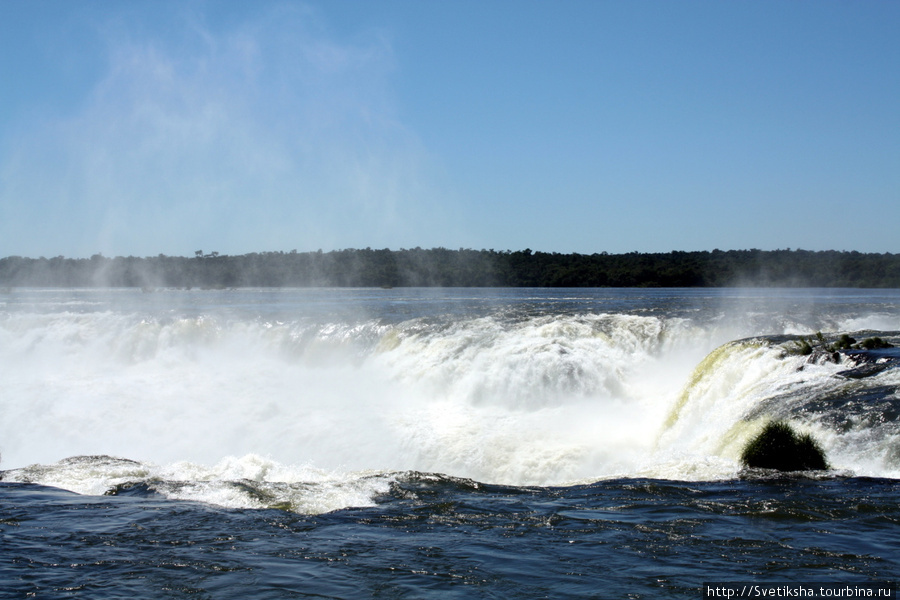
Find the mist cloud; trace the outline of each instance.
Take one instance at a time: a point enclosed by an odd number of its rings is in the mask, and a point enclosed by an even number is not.
[[[371,30],[346,42],[329,33],[316,13],[299,5],[278,7],[228,30],[217,30],[207,24],[202,14],[186,12],[173,18],[174,30],[164,36],[148,36],[120,20],[105,21],[100,29],[107,45],[106,69],[77,112],[29,123],[0,159],[0,192],[8,217],[2,227],[8,254],[44,253],[184,254],[200,248],[235,253],[259,250],[390,244],[434,213],[434,207],[421,204],[429,197],[429,157],[414,133],[402,124],[396,112],[390,82],[396,67],[390,41],[386,33]],[[10,245],[23,227],[35,230],[38,239],[19,251]],[[59,245],[64,237],[76,239],[74,247]]]

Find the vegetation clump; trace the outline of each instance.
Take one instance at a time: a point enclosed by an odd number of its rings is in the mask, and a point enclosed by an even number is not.
[[[847,334],[842,334],[834,344],[833,346],[835,350],[845,350],[853,348],[853,345],[856,344],[856,340]]]
[[[874,337],[872,338],[868,338],[857,344],[857,348],[868,350],[890,348],[894,346],[889,343],[884,341],[879,337]]]
[[[792,348],[792,352],[799,355],[804,356],[809,355],[813,353],[813,347],[808,340],[802,338],[794,341],[795,346]]]
[[[745,446],[741,455],[741,463],[748,468],[760,468],[784,471],[822,470],[828,467],[824,452],[818,443],[808,434],[798,435],[788,423],[776,421],[767,424],[760,433]]]
[[[806,356],[814,354],[834,354],[834,359],[838,360],[837,352],[841,350],[869,350],[890,348],[895,347],[890,343],[885,341],[878,337],[867,338],[859,342],[847,334],[842,334],[832,343],[828,343],[824,335],[820,332],[816,332],[815,339],[802,337],[794,341],[792,346],[787,348],[788,353],[797,355]]]

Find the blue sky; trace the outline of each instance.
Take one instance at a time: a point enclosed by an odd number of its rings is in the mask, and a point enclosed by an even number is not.
[[[0,14],[0,256],[191,255],[199,249],[227,254],[298,249],[457,247],[590,253],[597,252],[791,248],[900,252],[900,6],[899,2],[585,1],[428,1],[228,2],[3,0]]]

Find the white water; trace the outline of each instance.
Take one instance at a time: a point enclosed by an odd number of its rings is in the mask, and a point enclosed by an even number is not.
[[[243,480],[299,510],[313,512],[366,503],[387,489],[392,473],[409,470],[449,474],[492,483],[558,485],[623,475],[694,480],[734,477],[740,447],[763,423],[743,420],[760,402],[792,388],[828,390],[847,383],[833,376],[845,364],[805,365],[803,357],[784,357],[780,348],[758,344],[732,344],[703,359],[728,340],[762,333],[736,319],[695,321],[684,317],[580,312],[509,319],[491,314],[441,320],[411,319],[388,324],[380,319],[268,320],[213,307],[187,314],[159,308],[152,311],[84,310],[75,305],[40,311],[8,310],[0,321],[0,452],[7,479],[31,480],[84,493],[99,493],[126,481],[153,481],[157,490],[171,497],[199,499],[233,507],[273,504],[227,482]],[[796,424],[820,438],[835,469],[862,475],[900,477],[897,428],[870,440],[872,431],[832,432],[812,419],[796,418]],[[834,329],[900,328],[890,314],[852,315]],[[139,462],[107,461],[51,463],[78,455],[111,455]],[[878,376],[885,385],[898,385],[897,368]],[[784,318],[780,333],[796,333],[797,322]]]

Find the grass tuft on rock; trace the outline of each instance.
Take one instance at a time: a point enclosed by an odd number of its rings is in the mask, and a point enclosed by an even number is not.
[[[761,432],[746,445],[741,455],[741,462],[745,467],[771,469],[783,471],[822,470],[828,468],[824,452],[818,443],[808,434],[798,435],[788,423],[776,421],[766,425]]]

